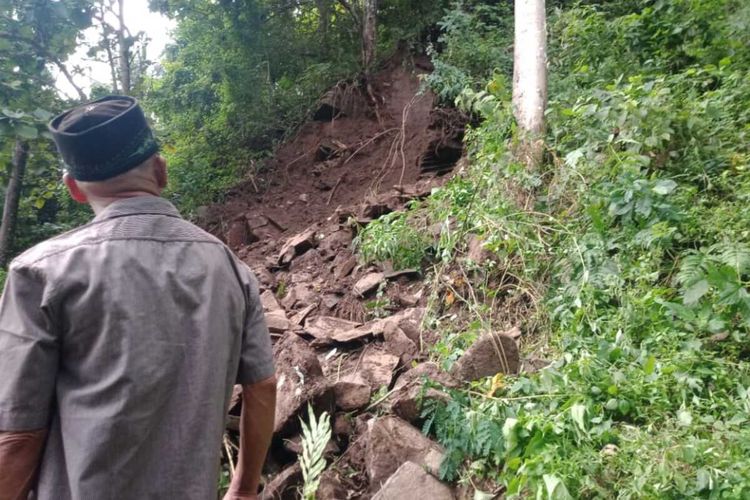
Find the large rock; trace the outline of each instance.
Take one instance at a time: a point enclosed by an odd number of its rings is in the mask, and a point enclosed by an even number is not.
[[[425,436],[416,428],[396,417],[383,417],[371,421],[367,436],[365,459],[366,469],[373,491],[379,490],[382,484],[405,462],[410,461],[436,474],[444,457],[444,451],[440,446]]]
[[[332,336],[337,333],[349,331],[361,326],[361,323],[354,322],[331,316],[317,316],[306,321],[304,330],[320,342],[331,340]]]
[[[414,423],[420,419],[422,403],[427,400],[448,400],[449,395],[439,389],[431,387],[425,388],[425,382],[430,381],[448,388],[454,388],[458,386],[458,381],[448,374],[440,370],[437,364],[429,362],[423,363],[401,375],[396,382],[392,393],[388,400],[392,412],[408,422]]]
[[[353,287],[352,291],[358,296],[363,297],[377,288],[382,283],[385,281],[385,274],[378,272],[373,272],[367,274],[358,280]]]
[[[415,344],[405,333],[399,326],[397,322],[386,322],[383,333],[386,350],[391,354],[399,357],[401,365],[405,366],[412,361],[418,352],[418,348]]]
[[[303,481],[303,477],[299,463],[295,463],[285,469],[274,477],[272,481],[265,485],[264,489],[259,496],[260,500],[296,500],[298,497],[298,490]]]
[[[364,407],[369,403],[371,394],[371,385],[360,375],[355,373],[343,377],[334,384],[334,393],[336,404],[340,409],[347,411],[355,410]]]
[[[364,379],[375,389],[385,386],[388,389],[393,379],[394,373],[399,363],[399,357],[384,352],[372,349],[368,349],[364,354],[359,368],[359,372]]]
[[[373,496],[372,500],[402,500],[407,499],[452,500],[456,498],[451,488],[428,473],[421,467],[413,462],[407,461],[399,467],[397,471],[389,478],[378,492]]]
[[[291,324],[287,318],[283,310],[279,309],[265,314],[265,318],[266,322],[269,332],[274,333],[281,333],[285,332],[291,328]]]
[[[311,228],[288,239],[279,253],[278,258],[279,265],[288,265],[296,256],[302,254],[316,245],[315,230]]]
[[[259,240],[259,236],[255,235],[244,218],[242,218],[232,222],[225,234],[225,239],[228,246],[235,249],[239,247],[253,243]]]
[[[282,309],[274,293],[270,290],[267,290],[260,294],[260,299],[264,312],[270,312],[282,310]]]
[[[303,339],[296,335],[285,335],[274,347],[274,354],[278,383],[277,399],[274,432],[283,434],[297,427],[299,423],[296,417],[305,410],[309,402],[314,406],[329,410],[332,405],[332,400],[330,390],[315,352]]]
[[[513,337],[517,328],[513,328],[510,332],[485,334],[474,343],[454,365],[451,373],[457,378],[466,382],[475,381],[488,376],[493,376],[499,373],[517,374],[520,367],[520,356],[517,344]]]

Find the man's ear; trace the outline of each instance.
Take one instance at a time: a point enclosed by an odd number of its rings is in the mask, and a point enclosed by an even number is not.
[[[70,194],[71,198],[77,202],[82,203],[87,203],[88,201],[86,194],[82,191],[80,187],[76,181],[68,172],[63,175],[63,180]]]
[[[160,190],[162,190],[167,187],[168,178],[166,161],[167,160],[160,155],[156,154],[154,166],[157,183]]]

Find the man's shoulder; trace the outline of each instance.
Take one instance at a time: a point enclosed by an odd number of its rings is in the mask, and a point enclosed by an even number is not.
[[[13,260],[13,266],[18,267],[29,267],[53,257],[84,247],[89,247],[99,244],[112,241],[143,240],[155,240],[164,242],[175,241],[183,241],[213,244],[225,247],[224,242],[192,223],[182,218],[158,215],[147,215],[153,220],[149,223],[144,223],[135,219],[141,214],[134,214],[133,216],[94,221],[39,243],[23,252]],[[164,223],[160,224],[152,219],[164,219]]]

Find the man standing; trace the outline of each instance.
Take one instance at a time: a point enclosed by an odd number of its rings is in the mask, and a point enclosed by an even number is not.
[[[228,499],[256,499],[261,469],[272,435],[276,388],[270,342],[253,275],[220,241],[181,218],[175,207],[159,196],[167,181],[166,166],[139,105],[131,97],[111,96],[72,109],[55,118],[49,126],[68,171],[63,179],[75,201],[90,204],[97,216],[91,223],[33,247],[12,262],[0,306],[0,500],[24,499],[34,489],[38,500],[215,499],[226,410],[233,384],[243,384],[240,458]]]

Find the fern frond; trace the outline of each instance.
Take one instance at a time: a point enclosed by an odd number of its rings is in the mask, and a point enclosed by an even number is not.
[[[720,262],[734,269],[738,275],[746,274],[750,268],[750,249],[745,245],[733,243],[717,245],[718,257]]]
[[[706,256],[704,253],[694,251],[684,256],[681,260],[680,269],[676,276],[676,281],[684,287],[688,287],[704,278],[707,272],[706,265]]]

